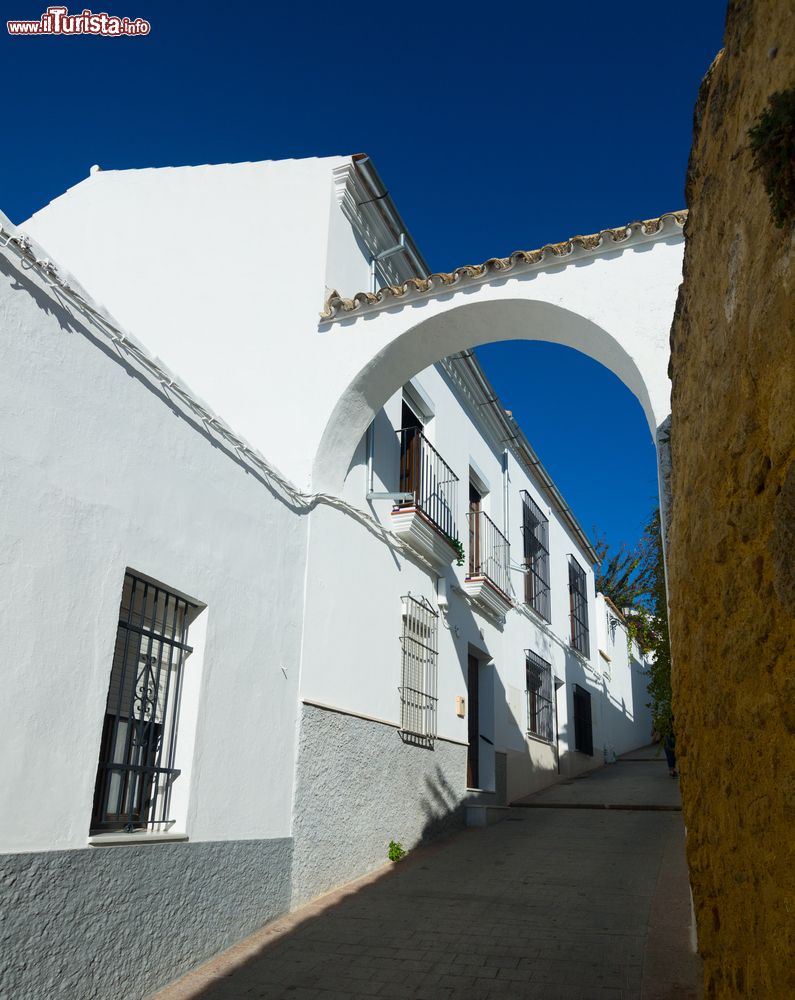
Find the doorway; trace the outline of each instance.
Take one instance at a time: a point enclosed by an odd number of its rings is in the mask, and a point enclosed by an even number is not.
[[[414,494],[415,502],[422,503],[422,440],[423,422],[404,399],[402,403],[400,439],[400,491]]]
[[[482,495],[477,486],[470,479],[469,491],[469,577],[479,576],[481,570],[480,549],[480,513],[482,509]]]
[[[468,748],[467,761],[467,788],[480,788],[480,706],[479,689],[480,679],[479,675],[480,665],[479,660],[474,656],[470,654],[468,658],[467,689]]]

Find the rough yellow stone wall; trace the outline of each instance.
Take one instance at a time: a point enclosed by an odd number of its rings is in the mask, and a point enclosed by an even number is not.
[[[729,3],[724,50],[710,69],[699,96],[688,182],[689,215],[684,279],[672,332],[672,511],[668,557],[674,675],[674,704],[688,847],[706,997],[795,998],[795,285],[793,226],[775,228],[760,174],[753,172],[747,133],[773,91],[795,87],[795,5],[792,0],[747,0]]]

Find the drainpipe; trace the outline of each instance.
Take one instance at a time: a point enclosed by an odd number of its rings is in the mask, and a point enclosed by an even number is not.
[[[366,432],[366,458],[367,480],[367,495],[373,493],[374,477],[373,465],[374,445],[374,421],[371,421]]]
[[[397,503],[407,503],[415,499],[414,494],[410,492],[391,491],[387,492],[374,492],[374,438],[375,434],[374,421],[372,421],[368,427],[365,438],[366,446],[367,489],[366,498],[369,501],[377,499],[387,499]]]
[[[374,293],[376,290],[376,264],[397,253],[403,252],[407,249],[406,244],[406,233],[401,231],[398,243],[371,258],[370,265],[370,291]]]
[[[374,195],[370,200],[380,202],[383,212],[395,234],[406,233],[406,227],[392,199],[384,185],[369,156],[359,153],[352,157],[354,168],[363,179],[365,184]],[[410,260],[413,276],[426,277],[430,272],[428,265],[412,239],[409,237],[403,249]]]
[[[510,489],[509,466],[509,453],[507,447],[503,452],[502,458],[503,470],[503,521],[505,537],[510,541],[509,532],[509,503]]]

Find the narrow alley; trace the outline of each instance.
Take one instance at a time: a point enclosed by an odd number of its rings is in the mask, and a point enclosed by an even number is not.
[[[535,998],[539,1000],[698,1000],[702,968],[690,945],[690,906],[678,783],[669,777],[664,758],[648,747],[583,777],[531,796],[511,809],[503,821],[487,828],[467,830],[442,842],[412,852],[404,861],[352,883],[274,922],[159,993],[155,1000],[237,1000],[243,998],[306,1000],[358,997],[476,1000]]]

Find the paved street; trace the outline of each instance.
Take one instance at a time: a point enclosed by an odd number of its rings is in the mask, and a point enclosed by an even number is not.
[[[689,901],[677,783],[668,776],[665,762],[651,750],[529,798],[502,822],[486,829],[468,830],[440,844],[414,852],[405,861],[329,895],[266,928],[157,995],[157,1000],[235,1000],[246,998],[306,1000],[359,997],[476,1000],[507,998],[549,1000],[696,1000],[700,995],[700,962],[689,950]]]

